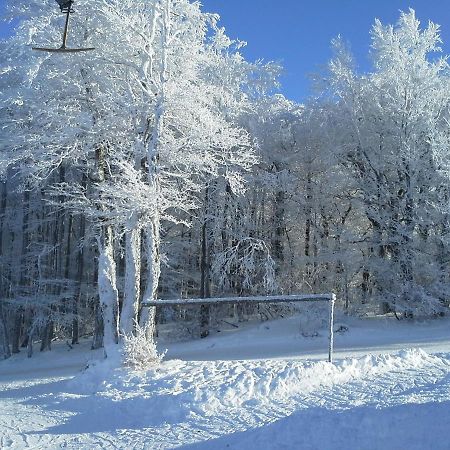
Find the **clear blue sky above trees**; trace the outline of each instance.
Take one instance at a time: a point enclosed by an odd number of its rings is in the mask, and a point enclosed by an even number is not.
[[[395,23],[398,19],[400,10],[407,11],[410,6],[424,25],[430,20],[442,25],[443,51],[450,54],[450,3],[446,0],[277,0],[202,0],[207,11],[218,12],[222,18],[221,22],[231,37],[236,37],[249,43],[243,52],[249,59],[273,60],[282,62],[285,69],[283,80],[283,92],[290,98],[301,101],[308,95],[309,89],[308,73],[315,72],[331,58],[330,41],[339,34],[349,43],[361,70],[367,70],[371,67],[368,55],[370,43],[369,31],[376,17],[384,23]]]
[[[309,92],[308,74],[319,70],[331,57],[330,40],[339,34],[349,42],[361,70],[367,70],[371,67],[368,55],[370,43],[369,31],[376,17],[384,23],[396,23],[400,10],[415,9],[417,16],[425,25],[429,19],[442,26],[443,49],[445,53],[450,53],[450,9],[448,0],[276,0],[202,0],[205,10],[219,13],[222,19],[220,24],[225,27],[229,36],[246,41],[249,45],[242,51],[249,60],[262,59],[268,62],[272,60],[281,62],[285,68],[282,91],[287,97],[300,101],[304,100]],[[0,22],[0,37],[7,36],[11,31],[10,26]],[[0,10],[4,9],[5,0],[0,0]]]

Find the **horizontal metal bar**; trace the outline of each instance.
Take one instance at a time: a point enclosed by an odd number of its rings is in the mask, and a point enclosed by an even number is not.
[[[208,298],[177,299],[169,300],[157,300],[144,302],[140,305],[143,307],[170,306],[184,306],[208,304],[222,304],[245,303],[279,303],[302,302],[312,302],[325,301],[330,302],[333,298],[333,294],[312,294],[310,295],[289,295],[267,296],[241,297]]]

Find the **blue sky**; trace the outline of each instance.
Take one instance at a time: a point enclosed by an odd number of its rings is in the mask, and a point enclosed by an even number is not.
[[[225,27],[229,36],[246,41],[249,45],[242,51],[249,60],[259,59],[281,62],[285,69],[282,79],[283,93],[291,99],[302,101],[308,96],[309,88],[308,73],[317,71],[331,57],[330,46],[331,39],[340,34],[348,41],[357,59],[361,71],[370,68],[368,56],[370,42],[369,31],[376,17],[387,23],[396,23],[400,10],[407,11],[409,7],[415,9],[417,16],[425,26],[429,19],[441,25],[444,52],[450,54],[450,6],[447,0],[214,0],[202,0],[205,11],[220,13],[221,25]],[[10,31],[7,25],[0,23],[0,37],[7,35]],[[4,6],[5,0],[0,0],[0,10]]]
[[[410,6],[424,26],[429,20],[442,25],[443,51],[450,54],[450,2],[446,0],[267,0],[202,0],[205,10],[219,13],[222,19],[221,23],[227,30],[229,36],[239,38],[249,43],[243,52],[251,60],[260,58],[283,62],[285,73],[282,79],[283,93],[291,99],[303,101],[309,92],[309,82],[306,74],[319,70],[331,57],[330,41],[339,34],[349,42],[361,70],[368,70],[370,66],[368,55],[370,43],[369,31],[376,17],[384,23],[397,23],[400,10],[407,11]]]

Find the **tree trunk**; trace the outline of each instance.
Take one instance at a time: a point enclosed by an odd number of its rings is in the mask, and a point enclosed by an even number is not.
[[[54,333],[54,322],[50,319],[46,325],[45,324],[44,330],[42,335],[40,351],[51,350],[51,344],[53,339]]]
[[[93,339],[91,349],[94,350],[101,348],[103,345],[103,335],[104,329],[102,313],[100,303],[98,300],[94,308],[94,328]]]
[[[147,229],[146,238],[146,242],[147,274],[146,287],[143,300],[154,300],[157,298],[158,284],[161,272],[160,265],[160,232],[159,215],[152,220],[152,225]],[[145,327],[148,332],[148,338],[152,340],[155,329],[155,308],[143,308],[140,319],[140,326]]]
[[[125,241],[125,255],[126,259],[125,268],[125,278],[124,295],[120,319],[120,333],[124,335],[130,335],[133,331],[135,323],[137,319],[138,306],[140,297],[141,253],[141,231],[133,225],[130,230],[126,232]]]
[[[118,334],[118,321],[116,315],[118,311],[118,293],[116,285],[116,267],[113,255],[113,233],[110,226],[104,226],[101,235],[98,240],[99,253],[98,270],[98,282],[99,298],[103,319],[104,332],[103,335],[103,344],[105,351],[105,357],[115,353]]]
[[[4,313],[3,306],[0,299],[0,359],[6,359],[11,356],[11,352],[9,344],[9,337],[8,328],[6,323],[6,319]]]
[[[208,222],[207,215],[209,208],[209,188],[207,187],[205,191],[205,209],[201,235],[201,261],[200,263],[201,275],[200,298],[208,298],[211,296],[210,289],[210,274],[209,251],[208,241],[207,224]],[[210,305],[201,305],[200,312],[200,337],[204,338],[209,335],[210,315]]]
[[[20,352],[19,348],[20,342],[21,327],[22,321],[22,315],[21,311],[15,311],[13,315],[13,325],[11,337],[12,351],[13,355]]]
[[[272,247],[273,255],[276,260],[279,264],[278,265],[277,272],[279,272],[281,265],[284,261],[283,240],[286,228],[285,223],[285,192],[281,190],[277,192],[275,202],[275,211],[274,218],[275,232],[272,241]]]
[[[311,238],[312,230],[311,232],[312,226],[312,185],[311,174],[308,170],[307,178],[306,193],[306,209],[305,213],[306,217],[305,226],[304,254],[307,259],[306,265],[307,269],[310,267],[310,263],[309,258],[311,255]]]
[[[29,337],[27,345],[27,357],[30,358],[32,357],[33,353],[33,342],[35,330],[35,325],[33,324],[30,329],[28,335]]]
[[[72,345],[79,344],[79,321],[78,317],[79,313],[79,306],[82,293],[82,287],[84,271],[84,252],[82,248],[79,248],[77,254],[77,267],[76,284],[76,288],[73,301],[73,309],[72,332]],[[83,238],[85,234],[85,221],[84,217],[81,217],[80,222],[80,237]]]
[[[11,355],[11,351],[9,343],[10,342],[8,329],[3,304],[1,299],[5,297],[3,274],[0,277],[0,359],[8,359]],[[3,229],[5,222],[5,216],[7,200],[6,186],[6,182],[0,182],[0,187],[1,191],[0,198],[0,257],[4,258],[3,243]]]

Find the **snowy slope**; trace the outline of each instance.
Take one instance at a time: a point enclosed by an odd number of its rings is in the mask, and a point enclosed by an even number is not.
[[[328,332],[325,326],[319,333],[318,337],[310,338],[302,336],[300,332],[300,317],[294,317],[266,322],[255,325],[239,324],[239,328],[229,327],[219,333],[213,331],[207,340],[195,340],[177,344],[160,343],[160,350],[168,349],[167,358],[189,360],[213,360],[282,358],[299,357],[310,360],[325,360],[328,356]],[[342,333],[335,333],[335,358],[343,358],[363,356],[367,354],[378,354],[396,351],[407,348],[420,348],[431,353],[450,351],[450,319],[446,319],[410,322],[397,320],[393,318],[375,317],[363,320],[338,314],[335,321],[335,331],[344,325],[349,331]]]
[[[294,348],[320,356],[322,348],[315,353],[313,346],[321,347],[321,338],[304,338],[294,334],[294,321],[288,320],[265,324],[197,342],[170,346],[169,353],[204,351],[203,356],[213,355],[213,349],[228,356],[228,360],[167,360],[160,368],[144,373],[127,374],[124,370],[114,370],[105,362],[78,373],[92,355],[80,348],[70,351],[62,345],[56,349],[58,364],[49,354],[39,355],[33,362],[20,356],[0,364],[0,448],[121,448],[154,449],[160,448],[243,449],[450,449],[450,440],[446,438],[450,421],[450,344],[442,334],[450,328],[447,320],[413,326],[391,322],[364,322],[353,320],[347,323],[349,331],[337,339],[339,346],[357,347],[364,329],[378,331],[371,339],[379,341],[373,356],[339,359],[335,365],[294,356]],[[377,354],[387,342],[427,338],[429,347],[441,352],[434,354],[418,349],[404,350],[391,354]],[[270,359],[256,359],[263,351],[274,352],[276,347],[266,348],[273,339],[287,353]],[[232,359],[237,342],[250,359],[237,361]],[[251,351],[255,338],[263,342],[253,355]],[[384,348],[389,352],[392,347],[391,343]],[[417,329],[413,337],[407,334]]]

